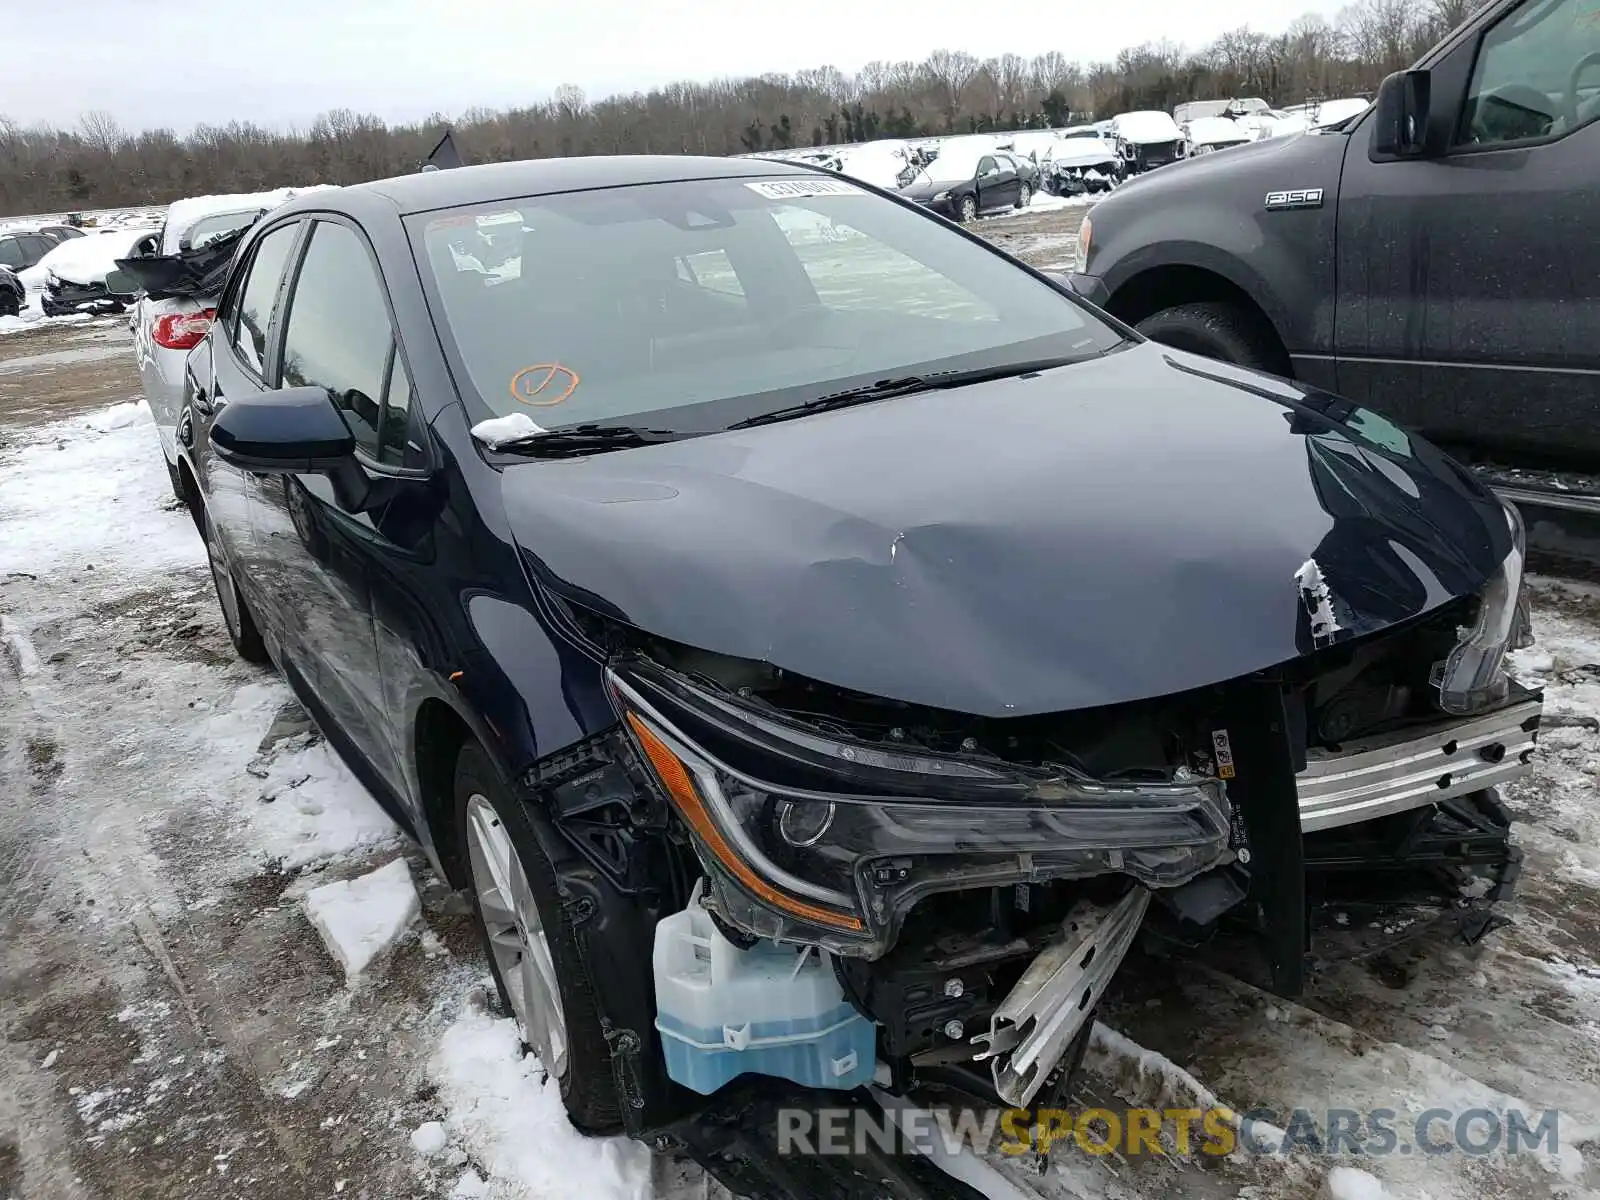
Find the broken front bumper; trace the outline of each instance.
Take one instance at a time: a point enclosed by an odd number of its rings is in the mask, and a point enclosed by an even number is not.
[[[1008,1104],[1025,1107],[1038,1093],[1086,1023],[1129,950],[1143,920],[1151,893],[1137,886],[1112,906],[1079,903],[1062,923],[1062,933],[1041,952],[992,1015],[989,1032],[971,1039],[983,1048],[976,1060],[989,1062],[995,1091]]]
[[[1368,821],[1495,787],[1530,773],[1543,701],[1535,695],[1486,714],[1441,722],[1427,727],[1348,743],[1336,751],[1308,750],[1306,767],[1297,777],[1301,831],[1314,832]]]

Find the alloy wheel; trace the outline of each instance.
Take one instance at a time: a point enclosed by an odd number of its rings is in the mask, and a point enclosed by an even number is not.
[[[479,909],[502,983],[525,1043],[536,1052],[548,1074],[559,1079],[565,1075],[568,1063],[568,1034],[550,943],[520,858],[500,816],[484,795],[474,793],[468,799],[467,818],[468,853]]]

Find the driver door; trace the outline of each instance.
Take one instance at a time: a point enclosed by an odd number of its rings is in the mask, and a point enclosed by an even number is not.
[[[1553,446],[1592,463],[1600,453],[1600,240],[1594,233],[1600,186],[1600,0],[1523,0],[1430,61],[1433,107],[1443,107],[1454,132],[1445,153],[1424,159],[1375,162],[1369,146],[1378,122],[1368,117],[1350,138],[1338,215],[1337,372],[1340,392],[1479,457],[1550,454]]]
[[[983,157],[979,165],[979,208],[988,209],[1013,206],[1017,201],[1020,182],[1017,170],[1004,156],[997,154]]]

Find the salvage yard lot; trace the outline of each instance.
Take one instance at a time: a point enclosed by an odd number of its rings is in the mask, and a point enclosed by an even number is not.
[[[0,334],[0,929],[0,1198],[366,1196],[630,1197],[715,1195],[698,1172],[629,1142],[580,1139],[533,1061],[518,1059],[512,1027],[487,1008],[484,965],[461,898],[449,894],[304,721],[275,675],[235,660],[220,622],[198,535],[170,496],[121,319]],[[1424,1109],[1561,1110],[1558,1154],[1395,1156],[1359,1161],[1397,1197],[1571,1197],[1600,1186],[1600,939],[1600,591],[1543,579],[1536,592],[1539,645],[1518,657],[1523,676],[1547,684],[1550,721],[1537,773],[1506,795],[1526,861],[1508,924],[1474,946],[1427,939],[1364,961],[1320,961],[1305,999],[1289,1004],[1221,973],[1134,958],[1117,982],[1099,1035],[1078,1098],[1104,1106],[1196,1107],[1196,1081],[1241,1110],[1393,1110],[1402,1141]],[[1029,1156],[989,1160],[1027,1196],[1136,1198],[1321,1194],[1333,1162],[1312,1157],[1093,1157],[1064,1145],[1044,1177]],[[420,894],[420,920],[403,905],[377,914],[376,958],[350,980],[308,917],[307,894],[401,860]],[[1041,267],[1066,265],[1084,207],[983,220],[977,231]]]

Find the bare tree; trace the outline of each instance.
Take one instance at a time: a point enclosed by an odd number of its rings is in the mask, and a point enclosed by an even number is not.
[[[940,49],[930,55],[925,65],[926,71],[937,86],[941,103],[948,122],[953,120],[960,110],[966,89],[980,68],[978,60],[966,52]]]
[[[113,154],[127,137],[111,112],[98,109],[84,113],[79,122],[79,136],[86,146],[105,154]]]
[[[539,105],[509,110],[470,109],[452,121],[440,113],[419,124],[393,126],[346,108],[327,112],[306,130],[268,129],[239,121],[199,127],[185,137],[157,129],[129,136],[106,111],[89,113],[70,131],[23,127],[0,116],[0,212],[37,213],[116,205],[155,204],[202,192],[250,191],[287,184],[346,183],[412,171],[448,124],[465,159],[480,162],[558,155],[646,152],[716,154],[882,137],[907,137],[1065,119],[1068,112],[1101,116],[1219,95],[1250,94],[1286,104],[1318,95],[1365,93],[1478,5],[1481,0],[1353,0],[1333,24],[1313,14],[1296,19],[1280,36],[1235,29],[1190,55],[1168,39],[1128,48],[1110,62],[1074,63],[1055,50],[1027,59],[1008,53],[980,62],[964,52],[940,51],[924,61],[870,62],[852,75],[831,66],[755,78],[679,81],[645,92],[615,95],[591,102],[576,85],[563,85]]]

